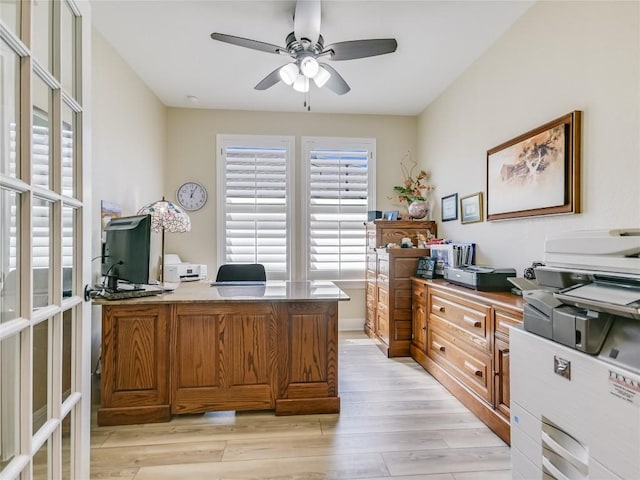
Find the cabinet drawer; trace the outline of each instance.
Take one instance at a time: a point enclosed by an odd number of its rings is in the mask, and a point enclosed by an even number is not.
[[[412,298],[411,290],[399,289],[394,289],[394,301],[393,308],[398,309],[410,311],[412,306],[411,304]]]
[[[367,271],[373,273],[375,276],[377,261],[377,257],[375,253],[371,252],[367,254]]]
[[[376,288],[377,291],[376,294],[377,301],[379,304],[383,304],[388,307],[389,305],[389,293],[387,289],[384,285],[377,285]]]
[[[368,308],[375,307],[375,306],[377,302],[377,297],[376,290],[377,292],[376,284],[373,282],[367,282],[366,285],[366,304]]]
[[[509,327],[518,325],[522,324],[523,320],[521,316],[514,313],[498,310],[494,310],[495,329],[495,333],[500,335],[508,339],[509,335]]]
[[[428,318],[430,327],[437,330],[452,342],[458,344],[458,343],[463,344],[459,347],[471,352],[474,349],[478,349],[483,353],[487,354],[491,353],[489,340],[485,337],[481,337],[467,330],[462,328],[456,324],[450,322],[435,315],[429,315]]]
[[[488,402],[492,402],[491,393],[491,389],[492,379],[490,378],[491,370],[491,359],[489,355],[474,351],[472,355],[458,345],[451,342],[443,335],[435,330],[429,329],[428,348],[428,355],[438,363],[444,366],[447,371]]]
[[[416,303],[426,304],[426,300],[427,290],[426,285],[422,283],[413,281],[412,284],[412,301]]]
[[[487,321],[490,316],[490,307],[480,304],[467,301],[460,298],[438,293],[430,293],[430,313],[440,317],[456,325],[472,334],[486,339],[488,335],[488,328]]]
[[[381,338],[385,343],[389,344],[389,323],[388,312],[384,311],[379,308],[376,313],[376,332],[379,338]]]

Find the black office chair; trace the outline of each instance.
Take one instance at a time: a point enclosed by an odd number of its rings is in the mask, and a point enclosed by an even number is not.
[[[264,266],[261,264],[225,264],[220,267],[217,273],[216,282],[239,282],[243,281],[258,282],[266,282],[266,274]]]

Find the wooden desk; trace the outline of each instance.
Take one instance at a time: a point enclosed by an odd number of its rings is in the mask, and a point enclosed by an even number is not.
[[[111,301],[96,299],[94,303],[102,306],[102,352],[101,403],[97,418],[99,426],[169,421],[173,414],[228,410],[274,410],[277,415],[339,413],[338,378],[338,301],[350,298],[331,282],[268,282],[266,286],[211,286],[206,282],[183,283],[175,292],[151,297]]]

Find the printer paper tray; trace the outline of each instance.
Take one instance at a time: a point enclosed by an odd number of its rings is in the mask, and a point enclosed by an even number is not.
[[[576,307],[590,309],[636,319],[640,319],[640,289],[626,286],[619,286],[608,284],[596,283],[591,283],[574,286],[553,294],[556,298],[564,303],[576,306]]]

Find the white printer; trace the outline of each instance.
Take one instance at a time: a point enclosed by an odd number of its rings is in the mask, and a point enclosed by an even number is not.
[[[177,254],[166,254],[164,264],[165,271],[164,278],[165,282],[170,282],[172,283],[186,281],[195,281],[207,278],[207,265],[203,264],[184,263]]]
[[[525,292],[524,326],[512,328],[510,334],[510,387],[512,478],[521,480],[538,479],[640,479],[640,228],[574,232],[548,236],[545,242],[544,267],[536,268],[537,283],[555,290]]]

